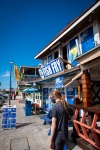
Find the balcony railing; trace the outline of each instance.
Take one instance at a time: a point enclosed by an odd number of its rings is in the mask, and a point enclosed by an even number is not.
[[[77,132],[78,136],[85,140],[92,145],[98,149],[100,149],[100,125],[99,127],[100,119],[100,106],[89,107],[85,107],[78,105],[73,105],[73,107],[75,110],[75,120],[73,120],[74,126]],[[81,114],[79,113],[82,112]]]
[[[28,75],[24,75],[22,79],[20,80],[23,81],[33,81],[37,79],[39,79],[39,75],[35,75],[37,76],[33,75],[34,76],[30,75],[26,76]]]

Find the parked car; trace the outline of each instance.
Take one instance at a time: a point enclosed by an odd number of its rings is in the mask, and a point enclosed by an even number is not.
[[[6,99],[10,98],[9,97],[9,94],[5,94],[7,93],[1,95]]]
[[[0,105],[3,105],[4,101],[4,99],[1,95],[0,97]]]
[[[6,97],[2,95],[4,94],[0,94],[0,97],[2,97],[3,101],[4,104],[6,98],[4,98]]]

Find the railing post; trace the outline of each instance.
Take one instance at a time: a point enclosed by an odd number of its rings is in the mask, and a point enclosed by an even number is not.
[[[93,113],[92,112],[88,112],[88,116],[89,126],[92,126],[93,117]],[[91,132],[89,132],[89,137],[92,141],[93,139],[93,137]]]

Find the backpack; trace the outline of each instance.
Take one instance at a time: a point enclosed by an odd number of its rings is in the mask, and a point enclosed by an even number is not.
[[[69,116],[73,116],[74,114],[74,110],[72,106],[70,104],[67,108],[68,112],[69,112]]]

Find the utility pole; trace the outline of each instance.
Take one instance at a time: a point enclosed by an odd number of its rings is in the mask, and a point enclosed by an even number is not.
[[[11,89],[12,87],[11,82],[12,72],[12,68],[13,62],[11,60],[10,65],[10,81],[9,94],[9,106],[11,103]]]

